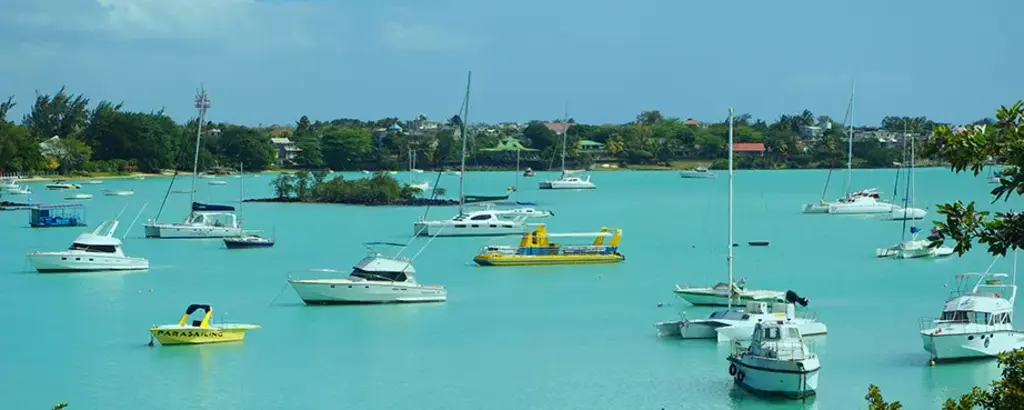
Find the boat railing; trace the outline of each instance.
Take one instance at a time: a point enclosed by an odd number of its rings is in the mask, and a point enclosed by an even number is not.
[[[804,359],[814,356],[814,342],[806,340],[799,342],[792,340],[786,341],[764,341],[760,342],[760,355],[771,358],[792,359]],[[753,342],[747,344],[737,341],[733,343],[732,351],[732,355],[736,356],[746,353],[753,353],[755,347]],[[803,350],[806,345],[807,351]]]

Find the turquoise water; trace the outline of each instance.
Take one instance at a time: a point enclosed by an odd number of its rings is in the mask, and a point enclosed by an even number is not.
[[[128,255],[149,257],[153,268],[143,273],[35,274],[23,256],[30,251],[66,249],[79,229],[28,229],[26,212],[0,212],[0,298],[6,331],[0,339],[0,409],[43,409],[65,400],[75,409],[282,409],[286,408],[421,409],[859,409],[869,383],[879,384],[886,397],[914,409],[938,408],[941,401],[999,377],[999,368],[991,361],[929,367],[918,336],[918,318],[938,316],[955,272],[985,270],[992,259],[981,250],[944,260],[875,260],[874,249],[899,241],[900,224],[861,216],[802,215],[799,206],[820,197],[825,171],[736,172],[735,241],[771,240],[768,248],[736,247],[736,278],[749,277],[750,288],[791,289],[810,299],[810,306],[829,327],[829,335],[813,340],[823,366],[818,396],[804,403],[758,399],[735,387],[727,371],[728,345],[701,341],[658,340],[652,323],[687,315],[704,317],[710,312],[673,299],[674,284],[709,285],[726,279],[726,180],[682,180],[675,172],[594,172],[594,191],[537,191],[536,182],[552,174],[520,179],[518,199],[538,201],[537,208],[554,210],[556,216],[544,220],[553,232],[592,232],[604,226],[623,228],[625,263],[616,265],[480,268],[470,259],[488,239],[437,238],[415,259],[420,281],[449,287],[447,304],[306,307],[285,284],[289,275],[316,268],[348,269],[365,254],[362,241],[405,241],[424,208],[372,208],[335,205],[248,203],[242,208],[247,227],[277,234],[274,249],[226,250],[220,240],[144,240],[142,222],[156,213],[169,179],[113,180],[83,188],[97,195],[87,203],[90,226],[116,215],[126,204],[121,230],[126,229],[144,202],[151,201],[124,243]],[[184,347],[146,347],[150,325],[176,322],[189,303],[212,303],[218,320],[260,324],[243,343]],[[930,168],[918,172],[919,207],[959,199],[988,203],[990,186],[983,179]],[[239,182],[245,182],[246,197],[270,197],[269,174],[259,178],[225,179],[227,186],[210,186],[199,180],[199,200],[237,203]],[[494,194],[515,183],[515,173],[469,173],[467,194]],[[855,171],[854,188],[877,187],[891,192],[894,171]],[[172,194],[160,220],[180,220],[187,212],[188,195]],[[62,202],[62,192],[47,192],[37,183],[29,184],[39,202]],[[104,197],[102,189],[134,188],[135,197]],[[458,178],[445,175],[441,185],[457,193]],[[433,208],[432,217],[451,217],[455,208]],[[1016,199],[989,206],[1001,210],[1021,203]],[[999,261],[995,268],[1010,272],[1011,262]],[[409,252],[416,252],[428,239],[417,239]],[[839,196],[842,175],[832,191],[829,198]]]

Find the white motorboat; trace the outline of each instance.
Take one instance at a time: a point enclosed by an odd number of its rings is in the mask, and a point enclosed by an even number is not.
[[[555,180],[544,180],[539,183],[539,189],[595,189],[597,186],[590,181],[590,175],[586,175],[585,179],[574,175],[584,172],[584,170],[563,170],[559,179]]]
[[[680,177],[690,179],[705,179],[716,178],[716,174],[710,171],[704,167],[698,167],[694,169],[684,170],[680,170]]]
[[[730,292],[728,283],[721,282],[709,288],[682,287],[676,284],[675,295],[696,306],[728,306],[730,298],[743,303],[750,301],[785,302],[785,292],[770,290],[753,290],[745,288],[746,277],[732,286],[733,290]]]
[[[145,258],[129,257],[124,254],[121,240],[113,236],[119,223],[115,221],[105,221],[96,227],[93,231],[80,234],[68,250],[56,252],[35,252],[28,254],[28,260],[39,273],[132,270],[144,270],[149,268],[149,261]]]
[[[76,190],[82,187],[76,184],[69,183],[63,180],[56,180],[56,181],[46,184],[45,188],[49,190]]]
[[[2,192],[11,195],[31,195],[32,191],[27,188],[22,188],[18,188],[4,191]]]
[[[913,236],[910,240],[905,240],[898,244],[889,247],[876,249],[876,256],[880,258],[910,259],[917,258],[934,258],[951,256],[954,252],[954,248],[947,246],[941,244],[945,240],[940,233],[934,228],[931,235],[924,239],[919,239],[919,229],[913,226],[909,229]]]
[[[311,279],[289,279],[289,283],[304,303],[312,305],[323,304],[366,304],[391,303],[443,302],[447,300],[447,291],[444,286],[419,284],[416,280],[416,273],[411,259],[400,256],[401,252],[393,256],[386,256],[374,251],[374,246],[392,246],[406,248],[405,244],[381,242],[374,242],[366,244],[371,253],[353,267],[352,272],[345,278]]]
[[[5,178],[0,180],[0,191],[8,191],[20,189],[19,185],[17,183],[17,178]]]
[[[79,181],[83,184],[89,184],[93,185],[98,184],[103,184],[103,181],[101,180],[82,180],[84,181]]]
[[[160,214],[145,223],[145,237],[150,238],[218,238],[239,237],[244,235],[241,222],[234,212],[234,207],[228,205],[204,204],[195,201],[195,187],[198,175],[199,149],[203,126],[210,103],[205,90],[201,89],[195,98],[195,106],[199,112],[199,118],[197,130],[191,189],[187,192],[190,193],[191,211],[184,221],[179,223],[162,223],[158,222]],[[171,177],[170,186],[174,184],[176,175]],[[163,202],[166,203],[166,195]]]
[[[657,322],[655,326],[659,336],[675,336],[687,339],[716,339],[723,341],[749,339],[755,324],[768,320],[779,320],[797,325],[805,336],[824,334],[828,331],[826,326],[812,317],[797,317],[795,306],[796,302],[805,307],[808,302],[806,298],[802,298],[793,291],[786,291],[785,302],[771,304],[772,310],[768,310],[768,303],[759,301],[746,301],[746,309],[733,309],[733,302],[738,293],[732,291],[733,298],[726,297],[727,309],[713,312],[708,319],[698,320],[689,320],[684,316],[679,320]],[[733,237],[733,214],[734,210],[733,191],[734,180],[733,163],[733,109],[729,111],[729,159],[728,244],[728,273],[729,281],[725,288],[726,292],[735,286],[733,271],[734,264]]]
[[[740,345],[734,346],[734,352],[726,359],[730,362],[729,373],[739,385],[755,393],[799,399],[814,395],[817,388],[819,371],[821,367],[818,357],[805,344],[797,327],[791,324],[772,321],[757,324],[753,330],[750,346],[744,348]]]
[[[208,180],[208,185],[226,185],[226,182],[221,180],[210,180],[209,182]]]
[[[931,354],[931,361],[949,361],[995,357],[997,354],[1024,347],[1024,332],[1013,328],[1013,311],[1017,288],[1015,284],[1016,262],[1016,251],[1014,257],[1014,279],[1009,285],[1002,282],[1009,277],[1004,273],[963,273],[956,275],[959,284],[958,288],[946,302],[940,318],[922,320],[920,332],[924,349]],[[977,280],[971,288],[970,280]]]
[[[134,195],[134,190],[118,189],[109,189],[104,191],[104,195],[109,196],[130,196]]]
[[[70,193],[66,195],[65,195],[64,199],[67,200],[87,200],[92,198],[93,196],[92,194],[84,193]]]

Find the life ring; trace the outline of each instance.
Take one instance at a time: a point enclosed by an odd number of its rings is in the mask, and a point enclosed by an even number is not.
[[[730,377],[731,376],[735,376],[737,373],[737,368],[734,363],[731,363],[728,369]]]
[[[738,371],[735,377],[738,382],[743,382],[744,378],[744,373],[740,371]]]

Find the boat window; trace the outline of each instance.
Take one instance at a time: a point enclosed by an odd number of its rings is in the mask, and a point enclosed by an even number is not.
[[[453,226],[456,228],[464,228],[467,226],[463,224],[457,224]]]
[[[112,253],[116,252],[116,248],[111,245],[89,245],[81,243],[73,243],[69,250],[79,250],[89,252],[97,252]]]
[[[779,328],[767,328],[763,330],[765,331],[764,335],[764,339],[769,340],[778,340],[780,335],[779,334]]]
[[[471,218],[471,220],[477,221],[480,220],[486,220],[490,219],[492,215],[488,214],[484,214],[482,215],[478,215]]]
[[[788,338],[797,339],[800,337],[799,332],[797,328],[791,328],[787,329],[787,336]]]
[[[390,281],[403,282],[407,280],[407,275],[403,272],[372,272],[356,269],[351,274],[351,276],[362,278],[371,281]]]

